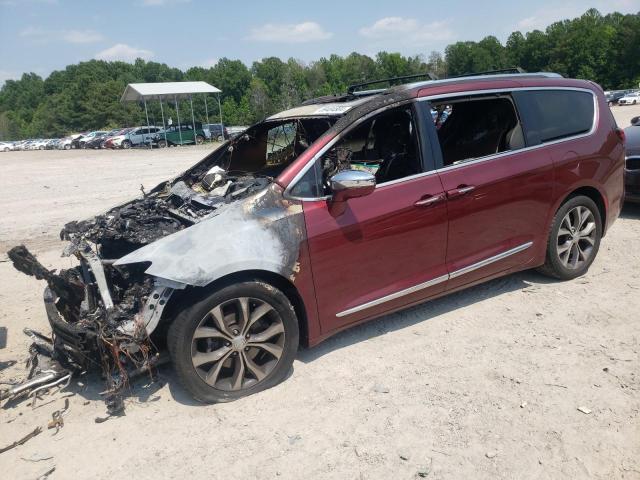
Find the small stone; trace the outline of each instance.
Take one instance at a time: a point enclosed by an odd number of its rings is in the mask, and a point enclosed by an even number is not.
[[[485,452],[485,456],[490,459],[494,458],[499,454],[495,451],[490,451],[486,453]]]
[[[603,370],[603,372],[608,372],[609,370],[609,368],[608,367],[604,367]]]
[[[288,437],[289,444],[293,445],[294,444],[301,440],[302,438],[300,435],[296,434],[297,435],[289,436]]]
[[[583,406],[581,406],[577,408],[577,410],[585,414],[591,414],[592,411],[588,408]]]
[[[422,467],[418,469],[417,474],[419,477],[423,478],[428,476],[430,472],[430,471],[429,467]]]
[[[528,403],[525,401],[520,404],[520,408],[524,408],[526,407]]]
[[[410,457],[409,456],[409,455],[405,453],[400,453],[402,454],[399,454],[400,459],[404,461],[408,461]]]
[[[377,384],[375,384],[373,388],[373,391],[377,393],[389,393],[389,388],[385,386]]]

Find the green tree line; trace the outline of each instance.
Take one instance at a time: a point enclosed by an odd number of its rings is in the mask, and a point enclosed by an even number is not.
[[[311,97],[344,92],[349,84],[374,79],[430,72],[442,77],[519,66],[528,71],[553,71],[568,77],[590,79],[607,89],[638,87],[640,80],[640,14],[611,13],[603,16],[593,8],[579,17],[554,23],[543,31],[513,32],[504,45],[493,35],[478,41],[456,42],[446,47],[443,54],[435,51],[425,55],[405,56],[398,53],[380,52],[374,58],[354,52],[346,56],[332,55],[307,64],[292,58],[286,61],[273,57],[265,58],[248,66],[239,60],[222,58],[211,68],[193,67],[185,71],[163,64],[139,59],[132,63],[93,60],[69,66],[60,71],[54,71],[45,80],[34,73],[26,73],[18,80],[7,80],[0,91],[0,139],[17,139],[35,137],[57,137],[73,132],[145,124],[144,107],[135,103],[120,103],[120,96],[128,83],[203,80],[221,89],[221,111],[226,124],[251,124],[277,111],[291,107]],[[193,102],[196,119],[204,122],[205,106],[201,95],[194,95]],[[160,124],[161,120],[159,102],[149,102],[148,109],[151,124]],[[210,121],[215,122],[219,117],[217,98],[210,96],[207,101]],[[178,105],[182,121],[190,120],[189,100],[183,100]],[[175,105],[164,104],[166,118],[178,119]]]

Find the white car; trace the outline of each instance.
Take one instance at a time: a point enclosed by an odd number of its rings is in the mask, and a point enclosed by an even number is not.
[[[633,92],[626,95],[618,100],[618,105],[633,105],[640,104],[640,91],[636,92]]]
[[[61,149],[68,150],[72,148],[72,143],[74,139],[73,135],[62,139],[58,142],[57,147],[59,149]]]
[[[14,150],[14,144],[9,142],[0,142],[0,152],[5,152],[9,151]]]

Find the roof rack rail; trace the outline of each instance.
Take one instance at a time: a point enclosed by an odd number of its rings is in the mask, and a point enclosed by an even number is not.
[[[470,77],[488,75],[514,74],[526,74],[526,71],[520,67],[512,67],[510,68],[498,69],[480,72],[467,73],[465,74],[451,76],[445,77],[448,79]]]
[[[347,90],[347,95],[361,94],[359,95],[365,94],[366,91],[360,92],[356,92],[356,90],[362,87],[382,83],[388,82],[389,84],[393,83],[397,83],[406,80],[411,80],[419,78],[426,78],[429,80],[437,80],[438,78],[436,75],[430,72],[410,75],[404,76],[393,77],[382,79],[376,80],[355,84],[350,85]],[[371,90],[371,94],[379,93],[381,89]]]

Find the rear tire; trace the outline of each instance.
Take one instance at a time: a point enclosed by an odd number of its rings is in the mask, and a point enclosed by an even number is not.
[[[195,140],[197,145],[201,145],[204,141],[204,137],[197,135]]]
[[[167,146],[167,142],[164,140],[160,140],[157,142],[157,146],[160,148],[166,148]]]
[[[213,292],[203,292],[180,311],[170,326],[167,335],[167,345],[178,377],[184,387],[199,401],[206,403],[229,402],[269,388],[283,381],[290,370],[298,348],[299,334],[297,319],[291,304],[284,294],[270,285],[258,280],[253,280],[230,285]]]
[[[569,280],[585,274],[597,255],[602,234],[602,221],[599,209],[593,200],[588,197],[580,195],[572,197],[559,208],[551,224],[548,240],[545,264],[537,270],[544,274],[562,280]]]
[[[132,145],[130,141],[128,140],[124,140],[122,143],[122,147],[123,149],[127,149],[131,148]]]

